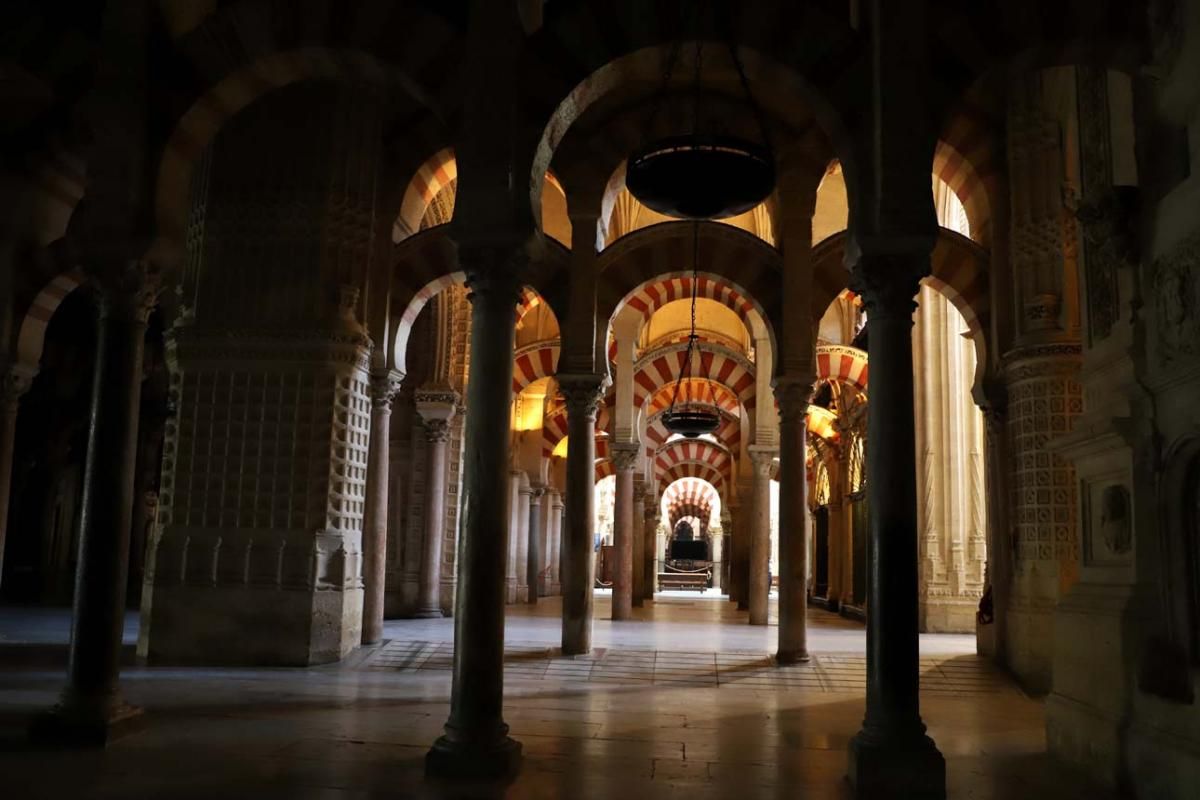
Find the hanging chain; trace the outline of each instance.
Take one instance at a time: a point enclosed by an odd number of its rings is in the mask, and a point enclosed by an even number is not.
[[[694,221],[692,227],[693,267],[691,281],[690,316],[690,330],[684,359],[667,414],[673,414],[686,378],[692,377],[692,361],[698,337],[697,330],[697,309],[698,287],[699,253],[699,221]]]

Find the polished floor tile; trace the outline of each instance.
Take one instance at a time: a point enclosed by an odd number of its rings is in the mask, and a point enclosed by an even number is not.
[[[0,610],[0,773],[8,798],[533,798],[840,799],[852,796],[844,779],[847,744],[862,721],[865,678],[863,627],[822,611],[810,611],[810,663],[780,669],[770,662],[776,627],[752,628],[730,602],[693,596],[663,596],[637,610],[634,622],[608,623],[608,598],[597,597],[593,653],[567,658],[557,649],[561,607],[556,599],[508,609],[505,718],[526,754],[519,778],[508,787],[433,784],[422,778],[422,758],[447,717],[453,620],[388,621],[385,642],[338,665],[303,670],[131,668],[122,677],[125,694],[146,710],[144,728],[98,753],[36,750],[24,742],[23,727],[30,714],[55,702],[62,669],[10,662],[3,653],[23,642],[63,648],[68,625],[62,612]],[[973,636],[922,636],[920,664],[923,716],[947,761],[950,798],[1002,799],[1104,797],[1046,757],[1041,703],[1024,695],[1006,676],[973,654]]]

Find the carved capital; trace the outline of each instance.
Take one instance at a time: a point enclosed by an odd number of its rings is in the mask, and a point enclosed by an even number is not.
[[[614,443],[609,446],[610,457],[617,472],[632,470],[636,465],[641,449],[641,445],[635,442],[629,443]]]
[[[448,441],[450,434],[450,424],[448,419],[442,419],[435,418],[431,419],[423,419],[424,430],[426,441],[431,443]]]
[[[471,301],[481,297],[496,297],[511,301],[514,308],[519,301],[523,285],[523,277],[529,258],[523,248],[507,246],[467,245],[459,244],[458,249],[458,261],[466,277],[466,283]]]
[[[755,475],[761,478],[770,478],[778,451],[772,447],[766,447],[754,445],[748,448],[748,454],[754,469]]]
[[[816,380],[815,376],[785,376],[775,380],[774,392],[781,422],[788,423],[798,422],[803,423],[806,418],[810,401],[813,395]]]
[[[100,316],[126,319],[145,324],[158,302],[162,289],[161,275],[150,262],[142,260],[130,260],[96,272],[92,277],[92,282],[96,288],[99,300]]]
[[[404,378],[403,374],[393,370],[383,372],[372,375],[369,386],[373,407],[383,410],[391,410],[392,404]]]
[[[36,373],[34,369],[19,364],[6,368],[0,365],[0,408],[16,410],[20,397],[30,389]]]
[[[850,288],[862,297],[864,307],[868,314],[868,319],[894,317],[910,318],[916,307],[914,298],[919,290],[920,281],[930,273],[930,260],[928,252],[889,253],[863,254],[851,271]]]
[[[452,389],[447,386],[435,385],[427,385],[419,388],[414,392],[414,404],[418,413],[427,424],[431,421],[439,421],[447,424],[458,412],[460,407],[458,394]]]
[[[569,415],[583,415],[594,423],[608,383],[607,377],[600,374],[582,373],[580,374],[561,374],[556,377],[560,393],[563,397]]]

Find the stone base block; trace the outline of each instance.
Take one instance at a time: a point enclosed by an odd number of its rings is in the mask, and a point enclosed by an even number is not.
[[[30,726],[29,732],[30,738],[36,744],[54,747],[75,748],[101,748],[121,737],[137,731],[142,727],[144,720],[141,708],[121,702],[116,704],[67,701],[35,717]]]
[[[903,738],[873,736],[863,731],[850,741],[848,763],[848,776],[857,800],[946,800],[945,760],[931,739],[923,734]]]
[[[415,619],[439,619],[445,616],[440,608],[434,609],[425,608],[423,609],[418,609],[409,616]]]
[[[520,768],[522,747],[520,743],[506,736],[497,742],[488,744],[455,741],[443,736],[436,741],[426,756],[425,771],[427,777],[451,781],[504,781],[514,779]]]
[[[783,666],[810,662],[810,657],[807,651],[787,651],[779,650],[774,657],[777,664]]]

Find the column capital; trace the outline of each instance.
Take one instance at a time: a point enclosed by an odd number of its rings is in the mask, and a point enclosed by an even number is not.
[[[617,442],[609,445],[610,457],[616,470],[620,472],[633,470],[637,463],[637,459],[641,452],[642,448],[638,442]]]
[[[815,384],[817,379],[814,375],[787,375],[776,378],[773,383],[775,397],[781,421],[785,422],[796,421],[803,421],[807,414],[809,404],[814,392]]]
[[[778,452],[774,447],[763,446],[759,445],[751,445],[747,450],[750,459],[753,464],[756,476],[769,478]]]
[[[20,364],[15,364],[7,367],[0,365],[0,406],[11,406],[15,408],[20,398],[31,388],[33,380],[36,374],[36,369]]]
[[[528,492],[531,505],[540,505],[541,498],[547,493],[547,487],[542,484],[530,484]]]
[[[414,402],[417,412],[428,427],[430,422],[437,420],[447,425],[457,412],[459,407],[459,395],[449,386],[432,384],[420,387],[414,393]]]
[[[608,376],[594,373],[563,373],[555,376],[569,413],[583,414],[594,421],[604,394],[609,384]]]
[[[373,405],[376,408],[390,410],[404,378],[404,374],[398,371],[389,369],[371,374],[369,387]]]
[[[850,288],[862,297],[869,317],[910,316],[917,306],[914,299],[920,287],[920,281],[930,273],[930,250],[919,247],[913,247],[907,250],[892,252],[863,252],[851,270]]]
[[[432,443],[445,442],[449,440],[450,433],[449,419],[438,419],[424,419],[423,424],[425,437],[427,442]]]
[[[459,244],[457,250],[459,266],[466,275],[466,285],[469,291],[468,298],[472,300],[482,296],[495,296],[511,300],[514,308],[519,301],[524,282],[523,277],[529,258],[524,247],[511,245]]]
[[[150,314],[156,306],[163,287],[160,274],[156,267],[146,260],[132,259],[108,266],[91,273],[90,281],[97,290],[101,317],[117,317],[130,319],[143,324],[147,322]]]

